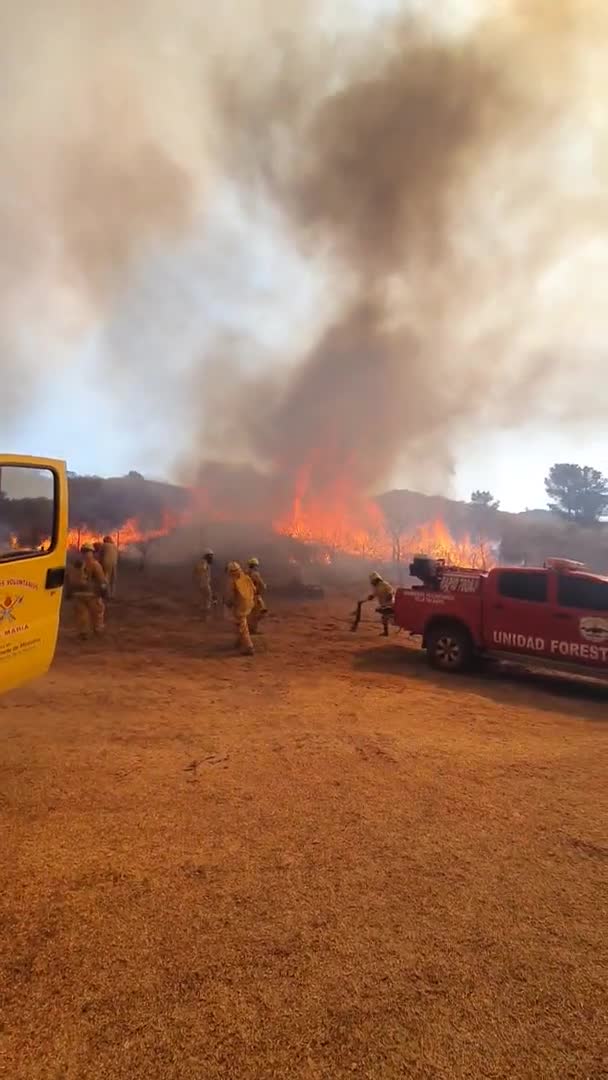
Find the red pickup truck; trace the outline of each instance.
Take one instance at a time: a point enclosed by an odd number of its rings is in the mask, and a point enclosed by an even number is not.
[[[581,564],[562,559],[548,559],[543,567],[498,567],[486,572],[446,565],[443,561],[420,556],[411,563],[410,574],[423,584],[397,589],[394,606],[394,622],[401,628],[421,637],[432,667],[454,672],[466,669],[477,655],[515,660],[525,658],[595,677],[608,678],[608,578],[594,574]]]

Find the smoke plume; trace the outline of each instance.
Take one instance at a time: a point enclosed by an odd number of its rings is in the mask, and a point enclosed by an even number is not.
[[[164,5],[143,0],[31,3],[24,12],[2,0],[4,100],[12,102],[0,129],[4,168],[0,203],[3,421],[15,416],[23,393],[39,386],[40,348],[51,339],[70,364],[91,327],[99,334],[99,390],[114,396],[118,420],[135,414],[168,470],[177,456],[192,469],[208,458],[251,461],[292,487],[304,467],[311,490],[332,493],[346,471],[357,491],[372,491],[396,470],[426,489],[445,482],[459,448],[474,430],[547,418],[573,424],[605,411],[602,340],[604,260],[598,238],[606,223],[606,72],[602,49],[608,22],[604,0],[508,0],[462,4],[462,14],[441,23],[412,3],[399,13],[370,16],[365,4],[338,17],[331,4],[234,0],[209,13],[190,0]],[[590,268],[597,287],[585,287],[583,269]],[[578,374],[569,358],[575,344]]]
[[[359,491],[385,482],[398,463],[418,487],[444,483],[455,451],[472,427],[512,426],[549,416],[574,423],[606,406],[599,377],[604,354],[586,326],[585,379],[575,378],[569,350],[579,341],[575,324],[581,325],[580,284],[567,268],[582,258],[606,220],[607,204],[599,172],[591,183],[583,162],[590,149],[601,168],[605,132],[587,130],[590,83],[603,79],[598,66],[589,78],[592,37],[608,24],[599,4],[516,3],[460,32],[438,35],[421,19],[402,19],[380,28],[333,82],[312,78],[293,60],[254,106],[243,83],[232,84],[227,95],[230,124],[248,135],[236,148],[242,160],[230,158],[231,171],[258,185],[280,208],[294,245],[320,263],[335,309],[312,347],[303,351],[288,372],[266,370],[259,381],[244,376],[239,387],[232,369],[220,407],[228,440],[211,448],[219,456],[235,440],[279,475],[294,477],[305,463],[309,488],[331,495],[347,472]],[[557,292],[567,287],[579,294],[556,311]],[[217,430],[207,415],[201,435]]]

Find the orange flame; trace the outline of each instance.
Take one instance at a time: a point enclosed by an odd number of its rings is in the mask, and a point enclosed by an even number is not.
[[[454,538],[443,521],[437,520],[417,529],[407,540],[408,555],[427,554],[433,558],[444,559],[448,564],[483,570],[490,569],[495,563],[491,541],[484,539],[474,542],[468,533],[458,540]]]
[[[450,564],[486,569],[493,565],[492,546],[488,541],[474,542],[468,534],[459,539],[454,538],[445,523],[439,520],[422,525],[411,533],[399,536],[397,545],[389,529],[384,515],[379,505],[373,501],[348,495],[344,485],[340,485],[341,490],[333,490],[330,496],[314,497],[307,492],[309,471],[303,468],[298,475],[295,495],[290,513],[274,522],[275,531],[307,544],[314,544],[330,552],[339,551],[349,555],[384,562],[408,560],[416,554],[425,553],[431,557],[444,559]]]
[[[423,553],[431,557],[444,559],[451,564],[487,570],[494,564],[492,545],[489,541],[474,542],[469,535],[456,539],[443,521],[438,520],[422,525],[409,534],[403,534],[396,538],[391,532],[381,507],[372,500],[363,498],[349,489],[349,470],[345,470],[343,479],[338,482],[334,479],[328,489],[319,493],[311,491],[312,466],[303,466],[296,477],[294,498],[289,512],[273,521],[273,529],[277,533],[318,549],[314,554],[314,560],[330,565],[335,554],[339,553],[380,563],[407,562],[415,555]],[[215,501],[211,505],[205,491],[191,491],[191,508],[180,513],[165,511],[158,527],[147,528],[135,517],[129,518],[116,530],[98,530],[85,523],[70,528],[68,535],[68,548],[79,549],[83,544],[100,542],[105,534],[111,535],[120,549],[140,546],[167,535],[199,518],[204,521],[222,521],[224,517]],[[18,538],[13,535],[10,542],[15,549],[19,548]],[[43,543],[44,548],[51,546],[48,537]]]
[[[95,530],[84,524],[80,526],[70,528],[68,535],[68,548],[79,548],[86,543],[92,544],[101,541],[104,535],[110,535],[117,545],[121,548],[140,545],[161,537],[168,535],[181,525],[186,525],[191,518],[191,512],[177,514],[166,511],[162,517],[161,524],[155,528],[143,528],[136,518],[127,519],[117,530]]]
[[[320,545],[330,551],[341,551],[347,554],[383,561],[391,556],[391,542],[387,532],[384,516],[379,506],[374,501],[355,498],[349,490],[347,481],[333,482],[332,489],[315,496],[309,490],[311,475],[311,466],[305,466],[299,470],[296,479],[296,489],[290,512],[273,523],[274,531],[305,543]]]

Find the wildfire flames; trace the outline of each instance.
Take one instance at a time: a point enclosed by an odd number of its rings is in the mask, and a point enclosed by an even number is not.
[[[101,540],[103,535],[110,535],[120,549],[132,546],[140,547],[155,539],[169,535],[177,528],[186,524],[191,518],[190,514],[177,514],[164,512],[160,526],[153,528],[142,528],[136,518],[129,518],[118,529],[105,531],[95,530],[86,525],[70,528],[68,535],[68,547],[77,549],[86,543],[95,543]]]
[[[333,481],[331,488],[316,497],[311,490],[311,467],[304,467],[299,471],[296,481],[294,499],[289,513],[274,522],[274,531],[307,544],[313,544],[329,553],[342,553],[379,562],[405,561],[420,553],[445,560],[451,564],[486,569],[492,565],[491,544],[483,541],[475,543],[468,535],[457,541],[441,520],[425,524],[410,532],[391,529],[380,506],[372,500],[363,498],[350,488],[347,472],[340,482]]]
[[[492,545],[487,539],[474,542],[468,534],[458,541],[453,537],[447,527],[440,519],[428,525],[424,525],[415,531],[408,539],[408,556],[426,552],[432,557],[445,559],[450,564],[470,567],[483,570],[490,569],[495,561],[492,554]]]
[[[423,553],[433,558],[444,559],[450,564],[488,570],[493,564],[491,545],[487,541],[474,542],[468,534],[458,540],[454,538],[445,524],[440,520],[425,524],[412,531],[396,537],[389,532],[381,510],[376,504],[370,503],[367,508],[367,525],[356,523],[350,519],[349,515],[319,507],[304,511],[296,499],[291,515],[274,523],[278,533],[308,544],[312,544],[333,553],[342,553],[379,562],[408,561],[416,554]],[[330,555],[325,555],[325,561],[329,561]]]
[[[303,469],[297,479],[296,492],[289,512],[271,522],[274,532],[315,548],[314,559],[321,564],[330,564],[338,553],[379,563],[408,562],[414,555],[422,553],[445,560],[451,564],[486,569],[493,565],[492,547],[489,542],[474,542],[468,535],[456,540],[443,521],[439,520],[422,525],[409,532],[398,532],[390,526],[380,506],[372,500],[359,497],[348,491],[347,486],[314,496],[308,488],[309,473]],[[130,517],[115,530],[94,528],[87,524],[71,526],[68,533],[68,548],[76,551],[85,543],[95,543],[110,534],[121,551],[134,546],[143,552],[149,542],[169,535],[179,528],[198,520],[216,523],[228,520],[206,498],[204,492],[192,492],[191,507],[180,513],[165,511],[158,526],[146,527],[135,517]],[[17,550],[22,544],[16,535],[11,537],[11,545]],[[48,536],[39,545],[42,550],[51,547]]]
[[[135,517],[129,518],[116,529],[95,529],[86,524],[70,527],[67,536],[68,549],[79,550],[82,545],[99,543],[105,535],[110,535],[119,548],[137,547],[142,548],[151,541],[169,535],[179,527],[188,523],[192,518],[192,513],[175,514],[167,511],[162,516],[161,524],[157,527],[144,528]],[[10,538],[10,546],[17,551],[23,546],[18,535],[12,534]],[[51,540],[48,535],[35,545],[43,550],[50,549]]]
[[[357,515],[353,507],[328,506],[321,502],[308,501],[295,497],[290,514],[273,522],[273,528],[276,533],[320,549],[317,560],[328,565],[337,553],[379,562],[408,561],[416,554],[424,553],[432,557],[444,559],[451,564],[487,569],[493,564],[491,545],[485,541],[475,542],[468,535],[456,540],[442,520],[436,520],[396,537],[390,532],[381,508],[370,500],[361,504]],[[191,520],[192,514],[166,514],[158,528],[143,529],[135,518],[129,519],[111,534],[119,548],[142,547],[150,541],[168,535]],[[68,546],[75,550],[85,543],[94,543],[102,538],[100,531],[84,526],[69,529]]]
[[[345,506],[338,507],[324,504],[324,502],[310,501],[304,506],[300,498],[296,496],[290,514],[274,522],[273,526],[276,532],[308,544],[314,544],[330,551],[341,551],[346,554],[383,561],[391,557],[391,545],[381,509],[375,503],[364,504],[358,518]]]

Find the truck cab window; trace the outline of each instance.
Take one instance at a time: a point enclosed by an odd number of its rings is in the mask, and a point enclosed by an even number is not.
[[[30,555],[48,553],[53,548],[55,527],[55,479],[52,471],[21,466],[3,465],[0,469],[0,561]]]
[[[592,579],[573,575],[563,575],[558,580],[558,602],[560,606],[608,613],[608,582],[597,581]]]
[[[546,602],[548,598],[548,584],[547,573],[540,571],[535,572],[515,571],[504,571],[499,574],[498,589],[499,595],[507,598],[531,602]]]

